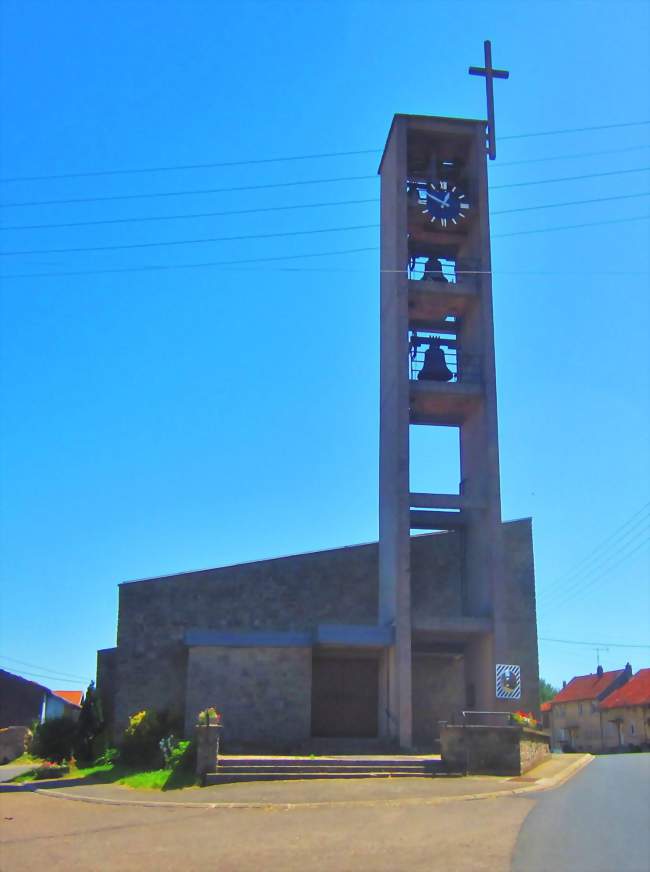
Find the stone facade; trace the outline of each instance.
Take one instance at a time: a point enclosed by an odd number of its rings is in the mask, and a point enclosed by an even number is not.
[[[32,734],[29,728],[25,726],[9,726],[11,727],[0,728],[0,765],[8,763],[20,756],[27,750],[28,744]]]
[[[378,549],[375,543],[135,582],[120,584],[117,647],[98,652],[98,689],[117,738],[133,713],[145,708],[167,711],[189,730],[199,709],[214,704],[224,715],[224,740],[292,745],[310,736],[312,647],[189,645],[186,636],[189,630],[222,633],[316,633],[320,625],[378,626]],[[412,538],[412,608],[414,632],[413,701],[416,740],[428,744],[436,738],[440,722],[468,704],[464,666],[464,649],[471,639],[462,628],[483,616],[471,616],[465,603],[461,569],[461,533],[442,533]],[[538,711],[538,666],[531,527],[529,519],[503,524],[505,567],[503,586],[507,625],[511,636],[512,661],[521,664],[523,695],[512,707]]]
[[[198,711],[213,704],[223,716],[223,739],[226,747],[234,741],[241,745],[263,745],[267,747],[294,747],[310,737],[311,649],[304,647],[266,647],[252,648],[192,647],[189,653],[185,716],[185,733],[190,736]],[[270,734],[270,726],[275,734]]]
[[[552,707],[552,738],[554,747],[563,748],[570,750],[590,752],[603,750],[603,739],[598,701],[594,699],[562,703]]]
[[[601,713],[603,744],[602,750],[606,751],[627,750],[631,748],[641,748],[650,749],[650,705],[634,705],[605,709]]]
[[[446,725],[441,730],[441,747],[442,759],[448,771],[472,774],[520,775],[543,762],[550,753],[549,738],[545,733],[517,726],[471,725],[466,726]]]

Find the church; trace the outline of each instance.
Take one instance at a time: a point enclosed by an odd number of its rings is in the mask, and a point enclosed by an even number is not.
[[[146,707],[164,711],[182,722],[189,737],[199,710],[213,704],[223,715],[224,739],[229,749],[293,751],[396,748],[434,751],[442,721],[458,720],[464,712],[538,711],[538,668],[532,528],[530,519],[502,522],[501,511],[487,173],[487,155],[493,156],[493,140],[486,148],[486,121],[396,114],[381,161],[380,404],[379,542],[120,584],[117,647],[98,651],[97,685],[116,739],[132,714]],[[455,493],[411,492],[409,446],[413,427],[453,427],[458,435],[461,480]]]

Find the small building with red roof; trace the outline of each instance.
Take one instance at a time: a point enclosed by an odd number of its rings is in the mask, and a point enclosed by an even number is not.
[[[70,704],[81,707],[84,696],[84,690],[53,690],[52,693],[61,698]]]
[[[600,704],[604,748],[607,750],[613,750],[634,747],[650,747],[650,668],[645,668],[640,670],[624,685],[607,696]]]
[[[622,669],[605,672],[600,665],[596,673],[574,677],[551,701],[551,746],[572,751],[601,751],[605,748],[601,719],[600,704],[610,695],[625,685],[632,676],[632,669],[629,663]]]

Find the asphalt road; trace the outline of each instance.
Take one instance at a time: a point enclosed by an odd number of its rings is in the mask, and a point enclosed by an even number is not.
[[[0,766],[0,783],[11,781],[14,777],[34,768],[32,764],[27,764],[13,765],[9,764],[7,765]]]
[[[516,843],[513,857],[512,872],[597,872],[650,872],[650,753],[600,756],[562,787],[542,794],[525,820]]]

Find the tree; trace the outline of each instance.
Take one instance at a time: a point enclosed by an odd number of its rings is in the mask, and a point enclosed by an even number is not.
[[[548,702],[556,696],[559,690],[551,685],[550,683],[541,678],[539,679],[539,693],[540,703]]]
[[[77,722],[77,727],[75,739],[75,756],[79,761],[90,762],[94,760],[96,756],[94,744],[104,728],[104,723],[101,708],[101,704],[95,690],[94,684],[91,680],[84,698]]]

